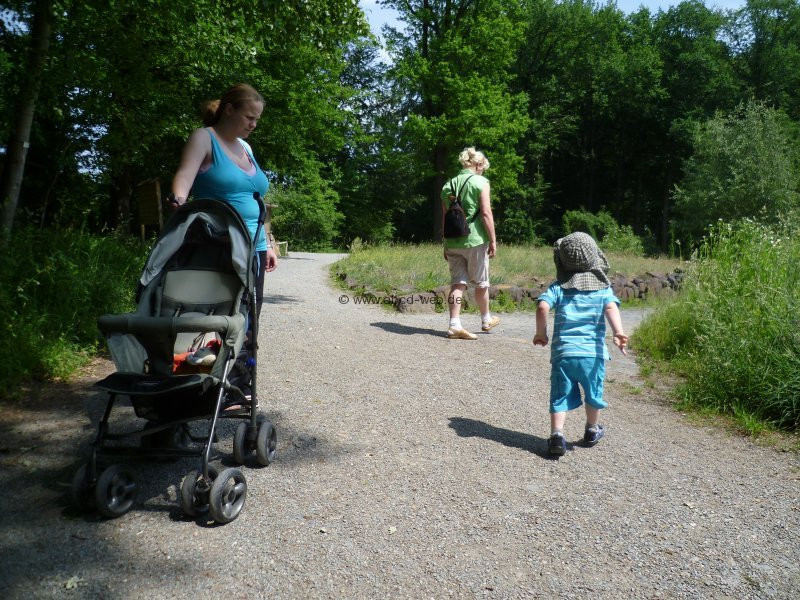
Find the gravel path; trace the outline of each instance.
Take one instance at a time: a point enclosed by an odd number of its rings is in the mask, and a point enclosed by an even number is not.
[[[594,449],[581,448],[583,414],[569,414],[566,431],[571,450],[559,461],[547,459],[549,351],[531,346],[532,314],[501,315],[502,324],[475,342],[446,340],[444,314],[405,315],[339,301],[340,292],[327,285],[327,266],[339,256],[292,253],[268,279],[268,303],[264,309],[260,380],[262,404],[279,432],[279,460],[267,468],[245,468],[249,493],[241,516],[226,527],[181,518],[176,499],[177,484],[194,463],[135,464],[140,484],[139,501],[129,514],[112,522],[73,513],[65,501],[70,480],[103,409],[104,398],[87,387],[109,367],[100,363],[84,385],[62,386],[34,403],[6,408],[0,421],[0,596],[4,598],[173,598],[177,597],[366,598],[587,598],[800,598],[800,462],[797,455],[763,448],[725,432],[691,425],[637,378],[635,362],[614,351],[607,378],[607,437]],[[232,434],[229,428],[222,433],[220,449],[229,454]],[[629,331],[642,314],[623,312]],[[478,316],[465,315],[465,326],[476,328]]]

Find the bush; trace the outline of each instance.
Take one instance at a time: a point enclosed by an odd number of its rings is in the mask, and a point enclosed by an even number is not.
[[[684,392],[688,402],[739,417],[744,423],[752,418],[784,428],[795,429],[800,425],[800,312],[800,237],[796,228],[773,229],[751,221],[744,221],[736,225],[718,223],[699,249],[696,261],[679,296],[644,322],[635,333],[634,342],[638,349],[653,357],[669,361],[678,373],[687,377]]]
[[[610,213],[602,210],[595,214],[585,210],[565,211],[562,221],[565,235],[578,231],[587,233],[595,239],[604,251],[632,254],[642,257],[645,253],[645,243],[642,238],[636,235],[631,227],[627,225],[620,226]]]
[[[640,237],[635,234],[630,226],[626,225],[610,229],[605,235],[600,243],[603,250],[613,252],[633,254],[642,257],[645,253],[645,248],[644,243]]]
[[[592,236],[596,241],[600,242],[609,233],[620,228],[613,216],[604,210],[594,213],[582,209],[580,210],[572,210],[566,211],[562,218],[563,230],[565,236],[574,232],[583,232]]]
[[[687,242],[698,242],[710,225],[720,219],[729,223],[746,217],[770,224],[781,223],[786,214],[800,206],[800,185],[797,142],[792,141],[791,124],[783,113],[758,102],[752,102],[739,107],[730,115],[719,114],[697,130],[693,139],[694,153],[684,166],[685,176],[673,193],[676,218],[673,226],[679,238]]]
[[[502,243],[509,244],[534,244],[539,241],[536,235],[532,219],[521,209],[517,206],[504,207],[503,212],[496,224],[497,232],[497,236]]]
[[[292,186],[276,187],[270,190],[267,201],[276,205],[272,222],[272,230],[276,238],[281,241],[288,241],[290,249],[310,251],[327,251],[333,249],[333,241],[339,233],[338,228],[343,216],[336,209],[337,194],[326,186],[301,186],[297,184]]]
[[[65,377],[92,357],[101,340],[95,321],[100,314],[132,311],[136,282],[146,259],[148,248],[135,239],[113,235],[97,236],[84,233],[17,227],[6,246],[0,252],[0,310],[4,316],[4,337],[13,349],[0,364],[0,389],[12,395],[15,384],[29,377]]]

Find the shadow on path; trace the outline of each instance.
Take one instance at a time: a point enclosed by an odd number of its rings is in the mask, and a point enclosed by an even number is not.
[[[371,326],[380,328],[390,333],[402,335],[415,335],[419,334],[424,335],[432,335],[438,337],[446,337],[443,331],[436,329],[414,327],[396,323],[386,322],[373,322]]]
[[[461,417],[450,417],[449,427],[453,429],[459,437],[481,437],[488,440],[500,443],[508,447],[517,448],[528,451],[548,460],[552,459],[548,452],[547,440],[533,435],[503,428],[496,427],[482,421]]]
[[[302,303],[303,300],[294,296],[285,295],[279,294],[265,294],[263,299],[262,304],[295,304]]]

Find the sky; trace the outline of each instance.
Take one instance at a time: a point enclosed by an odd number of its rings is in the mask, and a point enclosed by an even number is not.
[[[379,5],[376,0],[360,0],[360,4],[366,15],[372,30],[376,35],[380,35],[380,29],[383,24],[400,25],[396,18],[397,12]],[[665,10],[679,3],[680,0],[616,0],[617,7],[627,14],[637,11],[640,6],[648,7],[653,14],[660,9]],[[723,9],[733,9],[740,8],[745,4],[745,0],[705,0],[706,5],[712,6]]]

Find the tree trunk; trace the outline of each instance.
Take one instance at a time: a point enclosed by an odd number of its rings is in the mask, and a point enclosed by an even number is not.
[[[34,3],[31,30],[31,37],[28,61],[21,87],[15,114],[15,121],[6,148],[6,158],[0,181],[0,205],[2,209],[2,233],[10,233],[12,229],[24,172],[32,124],[46,57],[49,47],[49,40],[52,28],[52,0],[38,0]]]
[[[117,230],[132,234],[132,225],[131,204],[133,185],[133,177],[130,165],[122,165],[117,173],[112,176],[112,188],[111,193],[113,210],[114,226]]]
[[[667,253],[669,245],[669,223],[671,208],[672,166],[671,160],[667,159],[666,180],[663,192],[662,201],[660,238],[660,245],[662,253]]]
[[[443,227],[441,201],[440,193],[445,181],[446,155],[446,149],[440,146],[436,146],[434,150],[434,162],[435,168],[434,187],[432,195],[433,199],[434,225],[433,238],[435,242],[441,242],[443,238]]]

